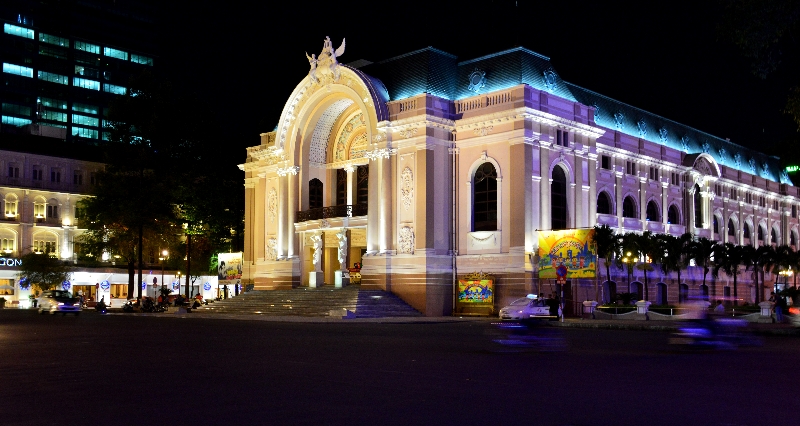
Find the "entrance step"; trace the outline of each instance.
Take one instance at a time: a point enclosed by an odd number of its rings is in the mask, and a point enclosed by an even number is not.
[[[395,295],[388,292],[377,290],[360,290],[359,286],[352,285],[343,288],[327,287],[315,288],[301,287],[289,290],[250,291],[228,299],[208,304],[194,310],[199,313],[215,313],[233,315],[301,316],[313,316],[317,317],[328,316],[332,310],[348,310],[354,313],[356,318],[414,317],[422,315]]]

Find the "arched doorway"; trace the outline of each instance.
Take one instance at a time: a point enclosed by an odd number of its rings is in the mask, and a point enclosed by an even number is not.
[[[614,303],[616,300],[617,292],[616,287],[616,283],[612,281],[605,281],[603,284],[603,288],[602,303],[607,304]]]
[[[664,305],[668,304],[668,300],[667,285],[660,281],[657,285],[656,300],[656,304],[660,305]]]
[[[679,285],[679,303],[683,303],[687,301],[689,296],[689,287],[687,284],[683,283]]]
[[[644,297],[644,288],[642,282],[635,281],[630,283],[629,288],[629,292],[631,293],[632,299],[630,300],[635,301],[642,300]]]

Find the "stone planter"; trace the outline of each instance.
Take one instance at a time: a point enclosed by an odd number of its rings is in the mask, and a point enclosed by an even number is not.
[[[649,307],[651,303],[652,302],[641,300],[635,303],[635,304],[637,308],[637,314],[642,314],[647,315]]]
[[[760,316],[763,317],[771,317],[772,315],[772,309],[774,305],[774,302],[766,301],[759,303],[760,311]]]
[[[583,304],[584,308],[583,312],[586,314],[593,314],[595,310],[598,303],[594,301],[584,301]]]

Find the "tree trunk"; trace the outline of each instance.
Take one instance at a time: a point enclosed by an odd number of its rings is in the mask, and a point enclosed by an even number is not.
[[[127,299],[133,299],[134,295],[134,287],[135,283],[134,280],[135,268],[135,264],[131,258],[128,262],[128,284]]]
[[[142,298],[142,288],[143,278],[142,274],[143,264],[143,252],[142,254],[143,246],[143,226],[140,222],[138,229],[138,248],[137,252],[139,269],[138,271],[138,275],[137,298],[140,299]]]
[[[733,306],[738,306],[738,297],[737,282],[738,268],[738,264],[734,272],[733,279],[733,295],[734,299],[733,302]]]
[[[645,287],[644,292],[644,300],[647,301],[649,300],[649,292],[648,277],[647,270],[644,270],[644,278],[645,284],[644,282]]]
[[[754,272],[755,290],[754,303],[757,304],[759,303],[759,292],[760,294],[759,285],[759,279],[758,268],[754,266]]]

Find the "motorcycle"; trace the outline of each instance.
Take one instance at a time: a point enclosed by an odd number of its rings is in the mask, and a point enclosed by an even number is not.
[[[133,313],[135,310],[136,304],[135,306],[134,300],[128,300],[122,307],[122,311],[126,313]]]
[[[95,310],[101,313],[102,314],[106,314],[107,312],[107,306],[102,298],[95,306]]]
[[[762,340],[747,331],[747,321],[737,319],[722,319],[716,320],[707,319],[687,322],[679,326],[677,331],[673,332],[670,336],[668,343],[686,349],[711,350],[733,350],[743,346],[759,346],[763,344]]]

